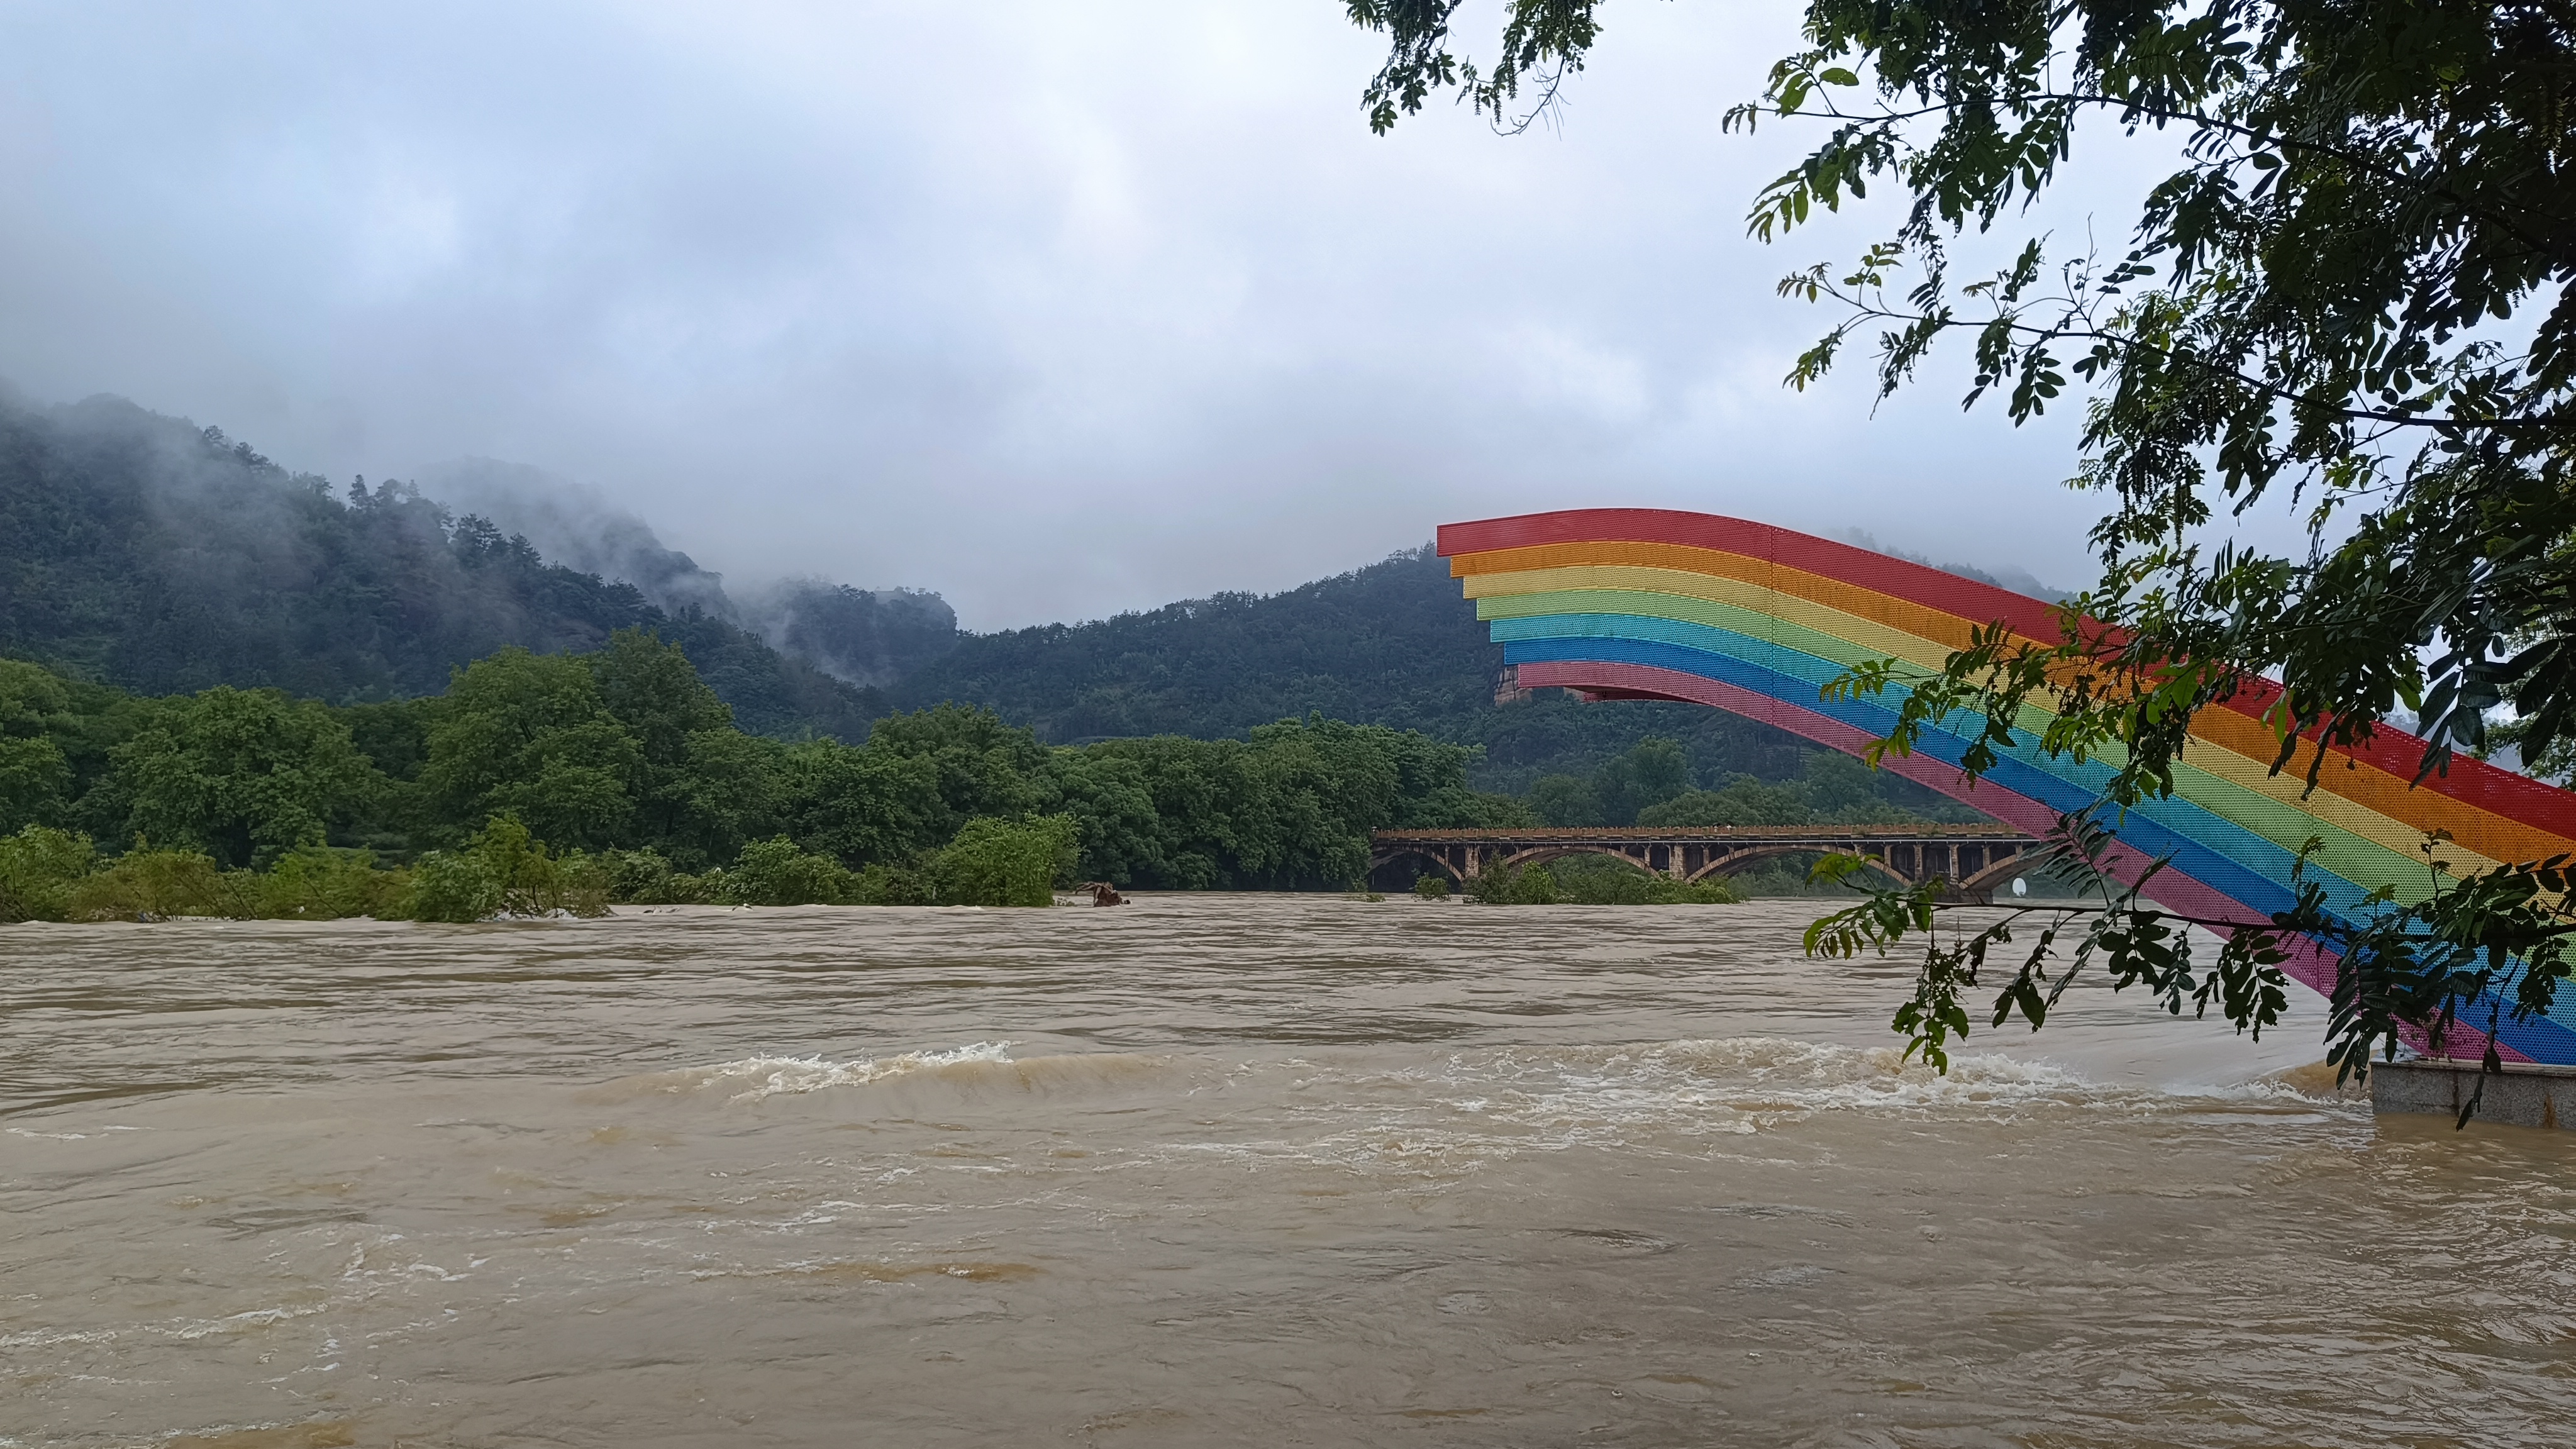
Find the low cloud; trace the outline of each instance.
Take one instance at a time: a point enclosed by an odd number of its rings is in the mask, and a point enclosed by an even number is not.
[[[1716,121],[1795,40],[1796,7],[1623,6],[1557,129],[1506,140],[1446,107],[1372,138],[1355,100],[1379,50],[1326,3],[1060,7],[1030,2],[968,7],[524,7],[90,6],[14,12],[1,58],[1,372],[42,398],[110,391],[246,438],[293,468],[410,477],[499,516],[511,496],[585,499],[586,517],[504,519],[620,551],[603,572],[686,556],[649,589],[712,588],[737,606],[790,578],[938,592],[972,628],[1089,617],[1230,588],[1276,590],[1423,542],[1440,521],[1555,506],[1617,503],[1706,508],[1837,535],[1857,525],[1920,555],[2075,581],[2093,501],[2070,495],[2071,418],[2014,431],[1990,410],[1961,417],[1945,374],[1877,409],[1858,372],[1801,395],[1776,380],[1827,317],[1771,295],[1780,271],[1851,251],[1889,215],[1833,218],[1777,248],[1743,238],[1744,206],[1803,136],[1721,137]]]

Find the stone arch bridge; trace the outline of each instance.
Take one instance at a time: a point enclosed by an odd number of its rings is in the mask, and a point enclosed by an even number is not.
[[[1857,857],[1902,885],[1915,885],[1939,876],[1960,895],[1978,899],[2028,869],[2041,842],[2010,827],[1979,825],[1906,825],[1902,826],[1668,827],[1460,830],[1383,830],[1373,833],[1370,875],[1402,863],[1464,883],[1494,868],[1518,869],[1576,855],[1601,855],[1683,882],[1727,875],[1784,855],[1831,854]]]

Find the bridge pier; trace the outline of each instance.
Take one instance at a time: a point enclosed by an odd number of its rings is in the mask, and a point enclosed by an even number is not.
[[[2478,1062],[2421,1058],[2399,1063],[2372,1063],[2368,1077],[2375,1113],[2429,1113],[2454,1117],[2483,1083],[2477,1118],[2481,1122],[2562,1129],[2576,1128],[2576,1066],[2505,1062],[2503,1075],[2481,1077]]]

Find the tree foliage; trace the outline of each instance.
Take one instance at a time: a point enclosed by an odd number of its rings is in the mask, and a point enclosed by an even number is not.
[[[1685,751],[1674,740],[1651,737],[1609,759],[1588,776],[1547,775],[1533,783],[1525,799],[1537,822],[1555,826],[1699,826],[1905,823],[1919,821],[1978,821],[1982,815],[1892,774],[1874,771],[1848,756],[1826,751],[1807,756],[1799,778],[1771,782],[1741,771],[1722,775],[1714,788],[1696,788],[1697,775]]]
[[[220,685],[198,695],[163,701],[140,730],[112,750],[113,773],[90,800],[90,812],[120,834],[205,852],[220,866],[266,865],[296,847],[322,845],[334,829],[355,821],[371,806],[376,774],[356,751],[346,723],[318,703],[292,700],[275,690],[243,691]]]
[[[882,720],[861,746],[820,739],[788,744],[740,733],[679,645],[621,630],[601,650],[568,656],[508,648],[459,670],[444,696],[343,707],[224,687],[154,700],[72,682],[34,666],[0,663],[0,740],[42,768],[20,771],[0,880],[14,916],[52,919],[198,913],[269,917],[369,912],[448,921],[585,909],[593,899],[754,905],[826,902],[1026,904],[1053,886],[1087,878],[1158,888],[1340,888],[1366,872],[1373,829],[1469,826],[1522,819],[1517,803],[1466,787],[1474,751],[1411,732],[1311,717],[1256,727],[1245,740],[1161,736],[1054,748],[989,711],[950,704]],[[361,880],[377,860],[408,872],[396,886]]]
[[[514,647],[466,667],[429,713],[428,756],[419,781],[424,799],[442,820],[476,823],[497,814],[513,815],[550,841],[595,848],[626,838],[642,782],[643,752],[623,722],[608,710],[586,660],[560,655],[538,655]]]
[[[1935,720],[1983,716],[1969,771],[1990,766],[2031,703],[2052,710],[2045,748],[2115,761],[2114,800],[2166,793],[2195,712],[2256,691],[2280,742],[2275,768],[2322,769],[2329,746],[2359,742],[2402,709],[2433,739],[2425,770],[2486,745],[2490,713],[2509,702],[2526,758],[2549,758],[2576,725],[2576,486],[2576,174],[2576,11],[2550,0],[1810,0],[1800,49],[1773,67],[1763,95],[1729,112],[1730,128],[1803,121],[1823,131],[1805,158],[1753,198],[1749,229],[1773,240],[1882,186],[1904,199],[1895,229],[1852,262],[1794,272],[1780,290],[1843,313],[1787,379],[1806,387],[1872,334],[1880,393],[1905,385],[1940,344],[1962,333],[1975,368],[1968,404],[1996,395],[2015,423],[2082,396],[2082,457],[2071,484],[2104,495],[2098,584],[2065,607],[2060,638],[2026,640],[1994,626],[1924,680],[1889,661],[1846,677],[1846,691],[1909,685],[1887,747],[1903,751]],[[2545,863],[2527,863],[2358,924],[2298,919],[2347,947],[2344,982],[2421,1031],[2449,1020],[2450,989],[2376,988],[2376,980],[2457,979],[2445,952],[2496,947],[2489,898],[2519,901],[2507,938],[2531,951],[2508,1009],[2527,1014],[2555,976]],[[1501,122],[1530,78],[1544,101],[1598,40],[1597,0],[1509,0],[1499,59],[1473,69],[1450,50],[1454,5],[1354,2],[1353,19],[1390,34],[1390,57],[1364,100],[1379,131],[1447,87]],[[2168,137],[2174,167],[2146,189],[2124,246],[2029,236],[1975,261],[1989,236],[2056,181],[2086,126]],[[2228,518],[2284,506],[2308,531],[2305,551],[2277,556],[2226,539]],[[2106,902],[2102,941],[2155,924],[2133,895]],[[2265,940],[2294,928],[2251,922]]]
[[[2006,4],[1816,0],[1805,12],[1806,47],[1775,65],[1763,98],[1734,108],[1729,124],[1817,120],[1826,139],[1755,199],[1750,226],[1767,240],[1888,182],[1910,200],[1896,232],[1845,269],[1821,264],[1783,282],[1784,293],[1842,304],[1847,314],[1790,374],[1794,386],[1822,376],[1852,337],[1877,327],[1879,387],[1894,391],[1950,333],[1969,333],[1977,371],[1968,402],[1999,392],[2017,422],[2078,385],[2088,391],[2079,487],[2105,492],[2113,506],[2095,531],[2105,576],[2069,610],[2067,637],[1966,651],[1907,721],[1981,703],[2004,728],[2030,692],[2051,691],[2068,715],[2065,748],[2130,745],[2124,788],[2163,789],[2189,714],[2269,672],[2287,686],[2277,713],[2286,764],[2302,736],[2348,743],[2403,706],[2445,747],[2482,745],[2487,712],[2511,692],[2545,751],[2576,704],[2576,660],[2562,643],[2576,570],[2563,547],[2576,523],[2566,471],[2576,422],[2576,183],[2576,17],[2560,5],[2469,0],[2024,0]],[[1597,0],[1511,0],[1500,59],[1480,72],[1449,50],[1452,3],[1352,5],[1355,20],[1391,33],[1392,51],[1366,102],[1379,130],[1447,85],[1501,120],[1523,80],[1578,67],[1598,36]],[[2173,135],[2180,164],[2144,196],[2128,247],[2110,256],[2030,237],[1987,272],[1961,276],[1953,252],[2050,186],[2086,122]],[[2205,543],[2203,526],[2286,491],[2302,507],[2314,544],[2305,559]]]

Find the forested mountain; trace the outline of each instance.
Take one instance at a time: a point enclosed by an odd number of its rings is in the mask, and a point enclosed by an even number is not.
[[[938,660],[960,639],[954,612],[937,593],[906,589],[867,590],[811,579],[792,579],[753,594],[743,605],[746,618],[783,652],[808,661],[836,677],[860,685],[888,685]]]
[[[426,492],[457,510],[489,518],[505,532],[525,537],[551,562],[635,586],[649,601],[675,617],[695,610],[744,626],[781,652],[848,683],[872,687],[892,682],[945,652],[957,637],[955,613],[938,594],[914,588],[864,589],[803,577],[728,592],[721,575],[703,569],[686,553],[667,547],[646,521],[618,507],[601,490],[524,465],[469,457],[435,468],[426,477]]]
[[[1774,728],[1699,706],[1645,702],[1581,704],[1559,691],[1504,691],[1503,660],[1446,564],[1427,547],[1276,595],[1225,594],[1089,623],[961,636],[954,649],[888,690],[906,709],[952,700],[986,707],[1056,743],[1158,733],[1240,738],[1256,725],[1310,714],[1416,730],[1445,741],[1486,747],[1473,775],[1477,788],[1518,794],[1549,776],[1591,777],[1651,738],[1675,741],[1687,769],[1674,788],[1722,789],[1739,776],[1799,781],[1817,747]],[[1940,814],[1929,793],[1888,776],[1881,785],[1888,799]],[[1607,807],[1624,824],[1638,806]]]
[[[405,484],[353,485],[341,496],[320,476],[290,473],[247,446],[111,397],[42,410],[0,398],[0,652],[151,694],[221,685],[280,687],[296,695],[343,703],[438,693],[454,669],[511,644],[549,653],[596,648],[617,628],[646,627],[681,645],[745,729],[773,736],[817,732],[859,740],[883,702],[773,648],[737,624],[692,606],[667,614],[632,586],[548,562],[528,542],[475,515],[458,516]]]
[[[760,736],[865,739],[872,718],[952,701],[990,709],[1053,745],[1160,735],[1242,740],[1278,720],[1322,717],[1419,731],[1441,742],[1484,747],[1472,776],[1479,789],[1519,794],[1549,780],[1550,809],[1625,821],[1650,803],[1614,781],[1641,743],[1669,739],[1680,751],[1676,789],[1722,793],[1746,776],[1773,783],[1807,780],[1815,747],[1769,727],[1696,706],[1635,702],[1583,705],[1556,691],[1509,691],[1500,656],[1444,563],[1425,548],[1272,596],[1229,593],[1093,622],[964,635],[937,594],[789,580],[734,599],[713,575],[595,492],[529,469],[472,459],[439,475],[438,489],[477,504],[464,514],[407,483],[332,485],[282,467],[223,435],[104,396],[67,407],[37,409],[0,398],[0,652],[150,695],[262,685],[338,705],[439,695],[456,668],[510,646],[551,655],[596,650],[616,629],[643,628],[680,646],[741,728]],[[1885,777],[1877,791],[1900,809],[1943,811],[1926,792]],[[1710,810],[1775,810],[1738,794]]]
[[[1058,743],[1159,733],[1212,737],[1241,734],[1252,726],[1310,713],[1428,728],[1435,722],[1452,726],[1489,709],[1502,661],[1441,561],[1424,549],[1272,596],[1228,593],[1079,625],[1051,624],[961,638],[948,653],[890,687],[891,699],[906,709],[949,700],[986,706]]]

